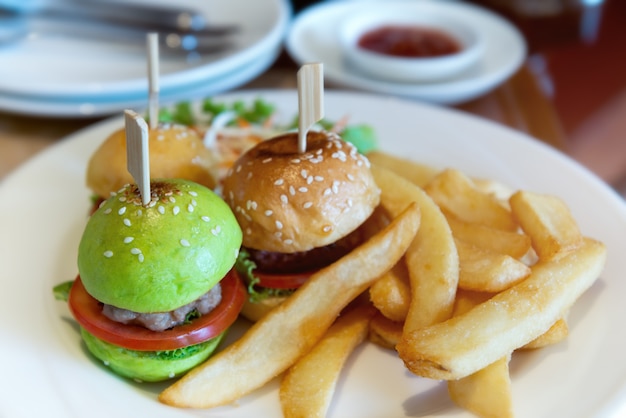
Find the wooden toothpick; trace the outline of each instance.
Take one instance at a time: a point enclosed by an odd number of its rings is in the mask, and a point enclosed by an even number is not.
[[[159,112],[159,93],[160,89],[159,82],[159,58],[158,33],[148,33],[147,36],[148,64],[149,99],[149,118],[150,128],[154,129],[158,126]]]
[[[150,182],[149,151],[148,138],[149,136],[147,122],[138,114],[131,110],[125,110],[125,125],[127,158],[127,169],[133,177],[141,195],[143,205],[147,205],[151,201]]]
[[[298,98],[299,115],[298,140],[298,149],[300,153],[306,152],[306,139],[308,131],[312,125],[322,119],[324,115],[323,102],[323,63],[312,63],[310,64],[304,64],[298,71],[297,76]]]

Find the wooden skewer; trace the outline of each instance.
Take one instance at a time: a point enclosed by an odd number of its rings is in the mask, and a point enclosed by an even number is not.
[[[149,99],[149,117],[150,129],[154,129],[158,126],[159,112],[159,94],[160,90],[159,81],[159,58],[158,33],[148,33],[147,36],[148,64]]]
[[[312,63],[310,64],[304,64],[298,71],[297,75],[298,97],[299,116],[298,139],[298,151],[302,153],[306,152],[306,139],[308,131],[312,125],[322,119],[324,115],[323,102],[323,63]]]
[[[125,110],[125,127],[126,139],[127,161],[127,168],[129,172],[133,177],[138,187],[144,207],[151,201],[150,180],[149,146],[148,139],[149,136],[147,122],[138,114],[131,110]]]

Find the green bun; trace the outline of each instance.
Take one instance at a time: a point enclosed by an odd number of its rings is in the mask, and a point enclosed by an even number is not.
[[[190,181],[169,179],[165,180],[153,180],[151,184],[151,202],[147,205],[143,205],[136,185],[125,186],[101,205],[90,218],[83,233],[78,250],[78,268],[81,279],[88,293],[100,302],[141,313],[171,311],[196,299],[208,291],[225,276],[235,263],[242,240],[242,233],[231,210],[222,199],[209,189]]]
[[[143,382],[156,382],[178,377],[197,365],[205,361],[215,350],[223,338],[226,332],[202,343],[175,350],[165,351],[138,351],[126,349],[101,340],[81,328],[81,335],[89,351],[106,366],[119,375]]]

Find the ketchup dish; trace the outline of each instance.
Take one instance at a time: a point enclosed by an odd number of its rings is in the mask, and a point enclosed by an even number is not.
[[[370,8],[362,12],[356,12],[344,20],[339,30],[339,38],[346,63],[363,74],[373,78],[405,83],[439,81],[452,78],[477,65],[484,51],[484,43],[478,31],[460,20],[435,12],[419,14],[412,13],[401,3],[386,3],[379,8]]]

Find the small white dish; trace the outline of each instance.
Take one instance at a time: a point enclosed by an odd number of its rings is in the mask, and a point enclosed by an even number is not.
[[[480,34],[476,29],[459,19],[452,18],[443,10],[436,10],[429,13],[415,13],[411,3],[380,3],[379,8],[371,8],[363,12],[357,12],[341,24],[339,31],[339,39],[347,62],[357,71],[374,78],[399,82],[428,82],[445,80],[458,75],[477,64],[484,51],[484,42]],[[377,52],[360,44],[368,38],[376,37],[378,44],[405,55],[401,56],[391,51]]]
[[[456,20],[460,20],[476,29],[484,41],[484,52],[478,63],[472,68],[453,78],[437,82],[419,83],[405,83],[373,78],[356,71],[346,62],[340,45],[338,29],[344,21],[355,13],[373,9],[380,10],[381,2],[387,7],[402,1],[395,0],[375,1],[346,1],[324,2],[306,9],[298,15],[292,23],[286,41],[286,49],[294,61],[299,64],[310,62],[323,62],[325,79],[328,86],[339,86],[421,100],[433,103],[450,105],[465,102],[476,98],[492,90],[512,75],[522,64],[526,55],[526,43],[520,32],[508,21],[487,9],[459,1],[431,1],[425,0],[404,2],[411,9],[413,14],[430,13],[443,11]]]

